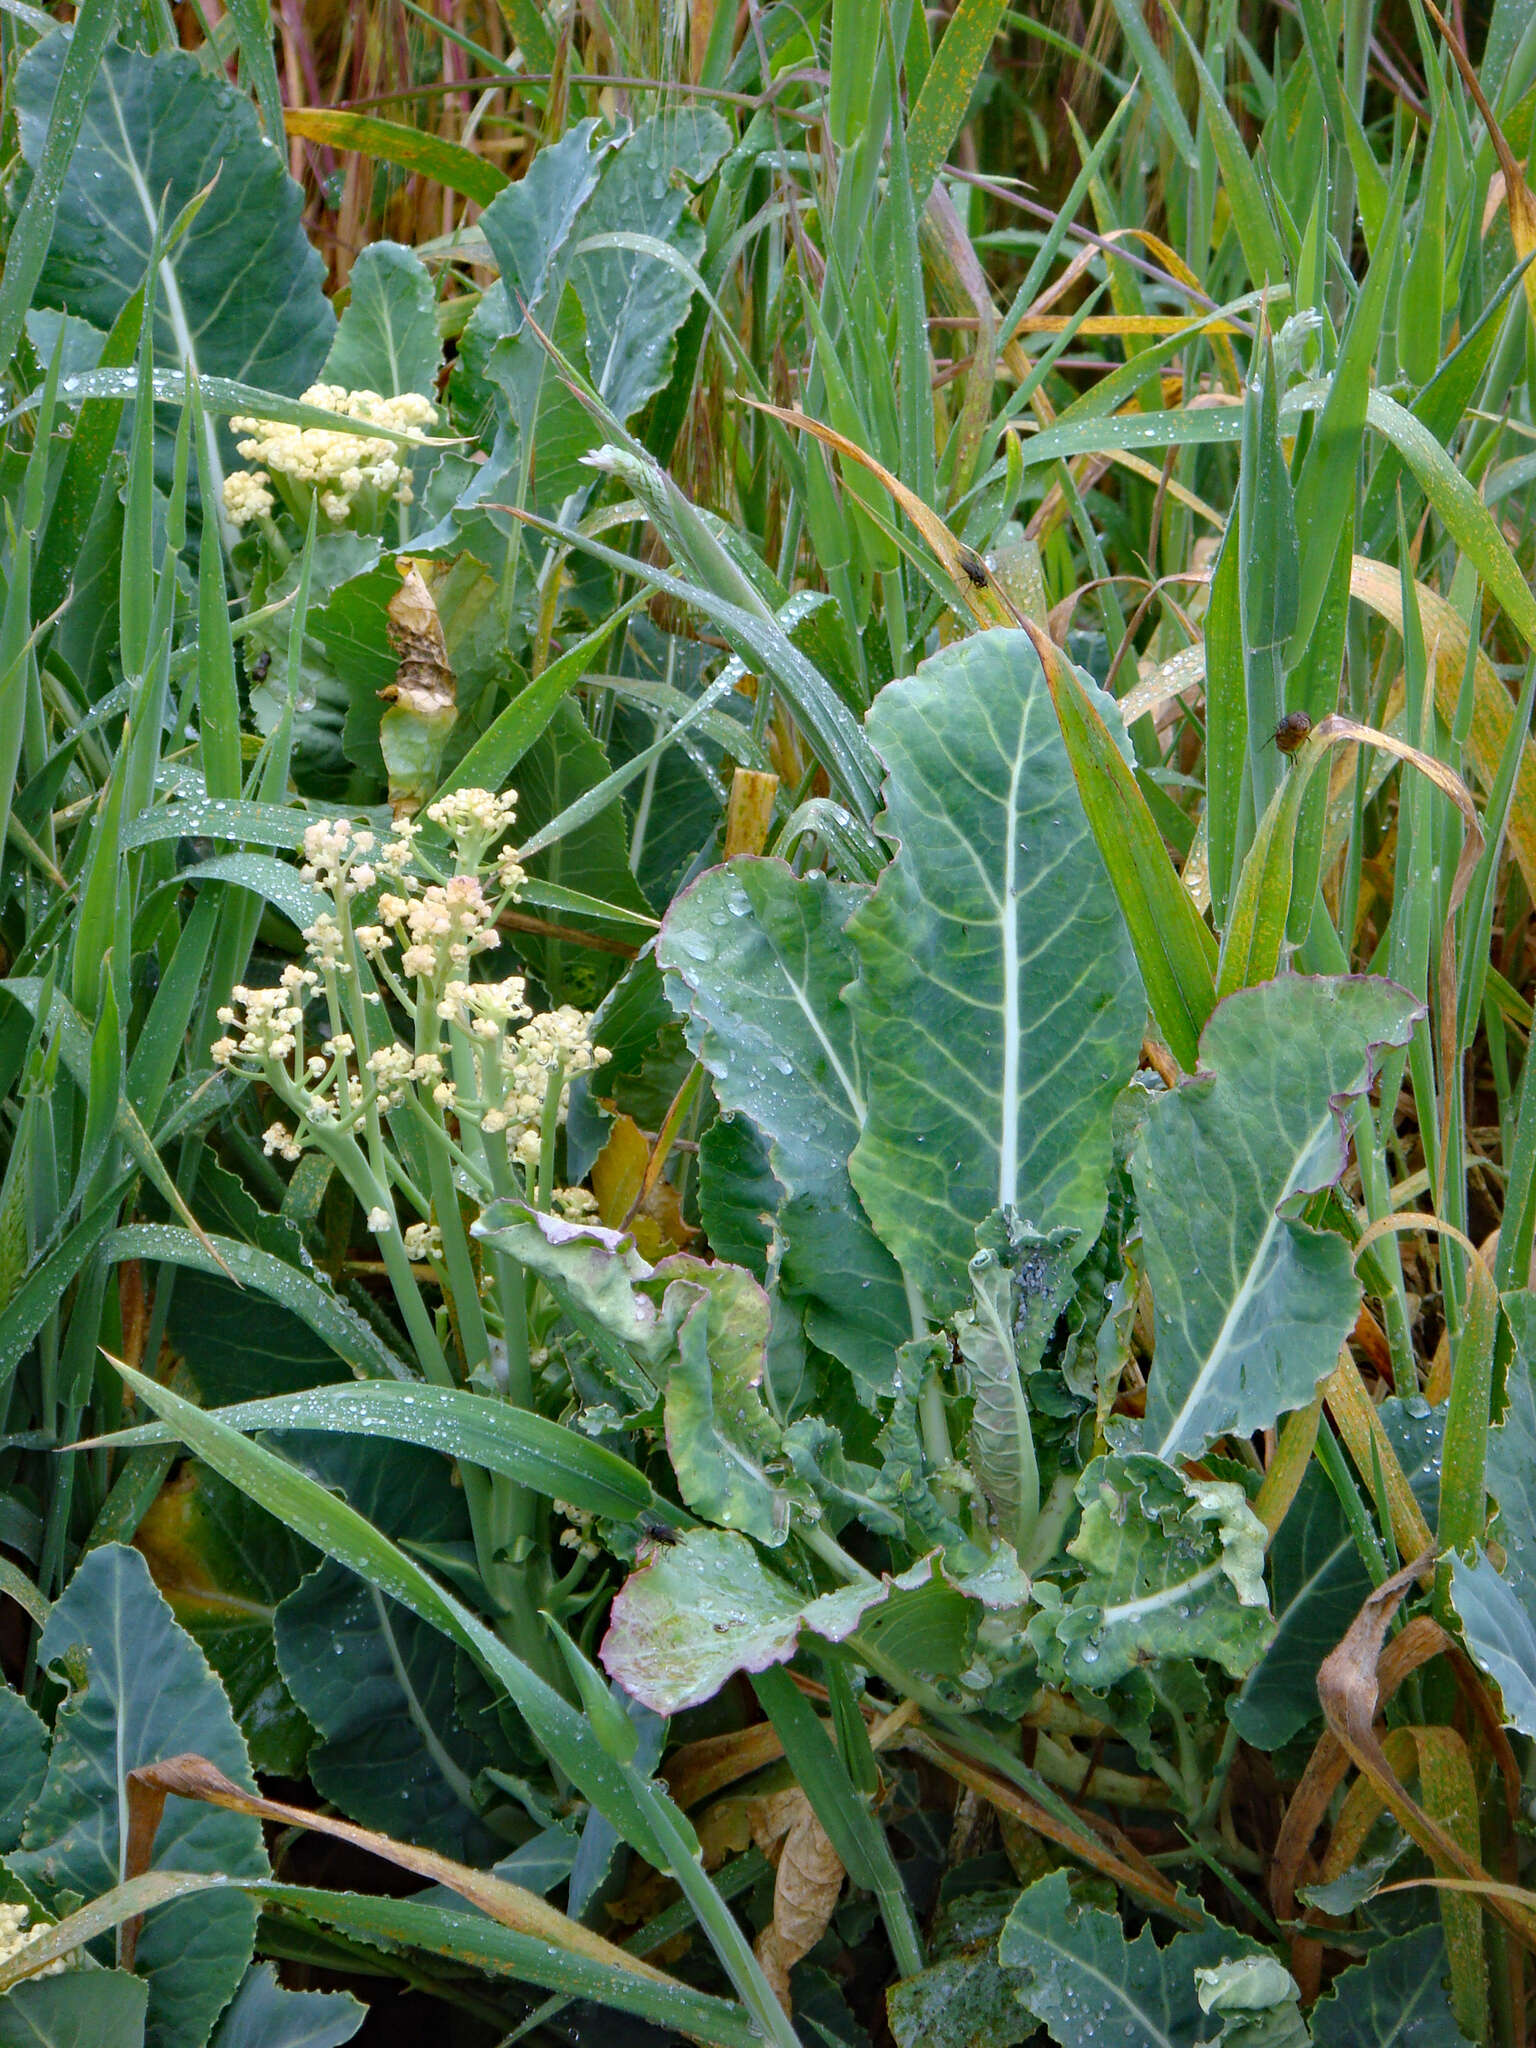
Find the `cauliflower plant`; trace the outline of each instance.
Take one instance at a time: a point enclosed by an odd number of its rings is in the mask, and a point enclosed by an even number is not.
[[[231,419],[240,454],[253,467],[231,473],[223,483],[225,513],[236,526],[270,519],[280,500],[302,527],[307,522],[310,500],[318,495],[320,513],[334,528],[352,522],[369,531],[377,528],[389,503],[410,504],[413,498],[407,453],[393,438],[237,416]],[[342,386],[317,383],[303,393],[301,402],[351,420],[383,426],[421,442],[438,418],[433,401],[414,392],[388,398],[370,390],[349,391]]]
[[[267,1153],[295,1161],[311,1145],[324,1150],[343,1172],[366,1211],[369,1230],[381,1238],[395,1234],[397,1199],[416,1212],[403,1235],[411,1257],[437,1259],[442,1238],[428,1195],[414,1186],[386,1137],[384,1118],[412,1103],[449,1145],[460,1182],[485,1198],[508,1191],[518,1173],[530,1191],[568,1106],[570,1078],[604,1063],[608,1054],[591,1043],[591,1016],[568,1005],[536,1014],[527,1002],[525,978],[475,979],[471,963],[499,947],[498,916],[517,896],[524,872],[503,839],[515,816],[515,794],[465,789],[431,804],[424,815],[449,838],[453,858],[439,870],[419,843],[422,826],[400,819],[383,845],[345,819],[318,821],[305,832],[302,877],[322,894],[326,905],[305,933],[307,963],[286,965],[276,987],[237,987],[217,1016],[226,1029],[211,1049],[216,1064],[265,1082],[285,1111],[263,1134]],[[353,901],[378,888],[372,922],[356,922]],[[395,1038],[384,995],[407,1021],[409,1044]],[[562,1208],[583,1213],[589,1196],[560,1190]]]

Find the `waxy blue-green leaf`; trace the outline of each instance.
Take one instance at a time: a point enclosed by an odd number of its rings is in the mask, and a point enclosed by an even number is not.
[[[1362,1966],[1343,1971],[1311,2010],[1314,2048],[1470,2048],[1454,2016],[1444,1985],[1450,1968],[1442,1926],[1435,1921],[1373,1948]]]
[[[657,1288],[665,1281],[661,1315],[676,1328],[676,1357],[667,1371],[664,1408],[667,1448],[684,1502],[700,1516],[778,1546],[788,1533],[791,1501],[809,1502],[809,1490],[783,1467],[782,1431],[761,1395],[770,1319],[769,1303],[761,1287],[743,1270],[679,1255],[663,1262],[654,1272]]]
[[[37,122],[27,156],[32,170],[30,184],[9,226],[3,279],[0,283],[0,360],[10,361],[14,354],[49,248],[65,182],[87,112],[89,88],[118,24],[117,0],[99,0],[99,4],[80,9],[70,36],[54,35],[63,46],[58,80],[45,113]],[[55,26],[45,14],[31,24],[47,33]]]
[[[149,1987],[143,1978],[118,1970],[70,1970],[59,1976],[26,1979],[0,1996],[0,2048],[128,2048],[141,2048]]]
[[[446,1647],[432,1624],[332,1560],[325,1559],[279,1604],[272,1638],[282,1680],[317,1733],[305,1769],[318,1794],[356,1822],[465,1861],[485,1865],[505,1847],[484,1819],[487,1769],[517,1767],[497,1720],[495,1695],[463,1650]],[[323,1484],[337,1490],[387,1538],[420,1546],[429,1557],[471,1541],[464,1491],[445,1462],[407,1446],[333,1437],[284,1447]]]
[[[541,1279],[570,1321],[594,1345],[603,1367],[637,1409],[650,1409],[658,1399],[661,1368],[672,1347],[673,1333],[662,1323],[653,1300],[639,1288],[652,1272],[626,1233],[592,1225],[577,1225],[538,1211],[516,1198],[492,1202],[472,1227],[473,1235],[516,1259]]]
[[[442,353],[432,276],[413,251],[391,241],[379,241],[362,248],[352,265],[349,277],[350,296],[320,376],[322,381],[354,390],[372,390],[388,396],[410,393],[433,396]]]
[[[317,1562],[314,1552],[201,1461],[186,1461],[171,1484],[160,1485],[167,1467],[158,1454],[144,1451],[126,1463],[130,1475],[139,1462],[158,1488],[152,1501],[141,1504],[128,1525],[174,1615],[207,1658],[227,1695],[256,1773],[301,1780],[314,1732],[283,1682],[277,1663],[273,1626],[275,1611]],[[93,1530],[94,1542],[121,1537],[110,1519]],[[124,1495],[135,1481],[123,1481]]]
[[[1499,1516],[1495,1531],[1505,1555],[1505,1574],[1529,1610],[1536,1615],[1536,1509],[1532,1503],[1532,1475],[1536,1470],[1536,1293],[1525,1289],[1508,1291],[1501,1300],[1513,1341],[1514,1354],[1509,1363],[1503,1413],[1487,1440],[1487,1489],[1499,1506]]]
[[[1372,1048],[1406,1043],[1420,1008],[1405,991],[1382,979],[1286,977],[1227,997],[1212,1014],[1200,1042],[1201,1069],[1195,1078],[1153,1101],[1132,1164],[1156,1317],[1144,1432],[1145,1447],[1166,1459],[1194,1455],[1227,1430],[1248,1434],[1307,1402],[1329,1372],[1357,1313],[1361,1290],[1345,1240],[1310,1228],[1288,1213],[1296,1198],[1334,1183],[1346,1165],[1339,1108],[1370,1085]]]
[[[144,278],[160,218],[173,221],[204,188],[212,188],[175,248],[161,263],[155,309],[157,361],[286,392],[300,392],[315,378],[335,332],[335,319],[323,290],[324,264],[301,230],[302,197],[244,95],[179,49],[152,56],[119,46],[108,50],[89,90],[79,144],[65,179],[51,246],[38,286],[41,303],[63,306],[105,331]],[[16,71],[16,106],[23,154],[36,160],[69,41],[56,31],[30,52]]]
[[[206,1756],[238,1783],[254,1791],[247,1755],[222,1690],[196,1646],[174,1622],[139,1552],[111,1543],[88,1553],[50,1615],[39,1649],[41,1665],[67,1682],[70,1694],[60,1709],[45,1782],[27,1817],[21,1848],[9,1861],[19,1877],[47,1900],[71,1892],[90,1900],[113,1887],[123,1873],[128,1772],[190,1749]],[[146,1921],[135,1965],[149,1979],[149,2034],[163,2048],[202,2048],[211,2024],[240,1981],[250,1959],[256,1918],[251,1902],[233,1892],[214,1900],[172,1906]],[[152,1868],[261,1878],[268,1868],[258,1821],[187,1801],[168,1802],[153,1844]]]
[[[1265,1531],[1236,1482],[1187,1479],[1171,1466],[1145,1454],[1099,1457],[1083,1472],[1075,1490],[1083,1509],[1081,1527],[1066,1549],[1083,1567],[1083,1576],[1044,1606],[1029,1630],[1044,1673],[1079,1688],[1104,1690],[1137,1668],[1187,1656],[1212,1661],[1239,1678],[1257,1662],[1274,1630],[1264,1580]]]
[[[324,1551],[418,1614],[467,1651],[521,1712],[540,1748],[649,1860],[675,1875],[760,2034],[781,2048],[795,2048],[794,2038],[744,1937],[702,1870],[697,1838],[680,1812],[659,1788],[614,1762],[576,1709],[530,1668],[497,1634],[352,1508],[291,1464],[224,1427],[167,1388],[118,1362],[116,1369],[144,1403],[174,1426],[184,1442],[252,1498]],[[528,1943],[547,1959],[548,1944]]]
[[[652,1379],[663,1383],[667,1447],[683,1499],[696,1513],[775,1546],[785,1540],[791,1500],[809,1501],[809,1492],[783,1465],[781,1430],[760,1393],[770,1321],[768,1297],[749,1272],[680,1253],[649,1267],[626,1234],[598,1226],[569,1224],[510,1199],[491,1204],[473,1233],[522,1261],[541,1276],[638,1405],[652,1405]]]
[[[848,994],[863,1052],[869,1118],[851,1160],[851,1178],[877,1231],[941,1316],[965,1302],[977,1226],[999,1208],[1037,1229],[1075,1228],[1086,1251],[1105,1214],[1112,1102],[1134,1068],[1145,1021],[1145,999],[1118,905],[1086,822],[1039,659],[1024,633],[991,630],[950,647],[880,693],[866,723],[885,766],[885,828],[899,852],[850,926],[861,975]]]
[[[1452,1559],[1451,1598],[1461,1624],[1463,1639],[1473,1659],[1495,1680],[1503,1700],[1505,1723],[1528,1735],[1536,1735],[1536,1612],[1479,1546],[1473,1563],[1458,1555]]]
[[[746,1112],[770,1140],[770,1164],[785,1193],[776,1215],[783,1246],[780,1285],[806,1300],[808,1335],[848,1367],[866,1394],[891,1391],[897,1346],[911,1336],[910,1311],[899,1269],[872,1229],[849,1179],[847,1162],[867,1117],[862,1052],[841,990],[853,979],[858,961],[844,927],[869,893],[859,886],[831,883],[818,873],[802,880],[782,861],[744,858],[709,872],[674,902],[656,945],[677,1008],[687,1017],[689,1044],[710,1072],[723,1109]]]
[[[19,1842],[24,1816],[42,1786],[47,1767],[49,1728],[20,1695],[7,1685],[0,1685],[0,1855],[7,1855]]]
[[[1029,1982],[1017,1990],[1021,2004],[1046,2026],[1059,2048],[1080,2048],[1085,2040],[1112,2041],[1127,2048],[1192,2048],[1209,2037],[1209,2023],[1198,2002],[1194,1971],[1254,1951],[1254,1944],[1213,1922],[1197,1932],[1180,1933],[1166,1948],[1158,1948],[1150,1927],[1144,1927],[1134,1942],[1127,1942],[1117,1914],[1074,1900],[1066,1873],[1059,1871],[1026,1889],[1015,1905],[999,1939],[998,1956],[1004,1967],[1029,1973]]]
[[[1037,1367],[1072,1286],[1076,1238],[1068,1229],[1046,1235],[1019,1228],[1010,1217],[1000,1217],[984,1225],[969,1269],[974,1305],[956,1318],[956,1339],[972,1401],[971,1464],[1003,1537],[1018,1554],[1028,1543],[1039,1513],[1039,1476],[1024,1380]]]
[[[897,2048],[1017,2048],[1027,2021],[1022,2015],[1018,1992],[1030,1983],[1027,1975],[1002,1966],[997,1957],[998,1929],[1006,1911],[1006,1895],[990,1892],[966,1894],[942,1905],[933,1939],[941,1959],[888,1987],[885,2009]]]
[[[216,2028],[209,2048],[338,2048],[353,2037],[368,2016],[366,2007],[346,1992],[291,1991],[279,1984],[274,1964],[253,1965]]]
[[[692,266],[702,257],[706,239],[695,221],[685,215],[689,186],[705,179],[731,146],[730,128],[713,108],[673,107],[641,124],[613,154],[575,225],[569,275],[586,315],[588,362],[593,383],[613,412],[626,421],[668,381],[678,333],[693,301],[693,284],[682,270],[636,247],[588,246],[594,239],[628,231],[677,248]]]

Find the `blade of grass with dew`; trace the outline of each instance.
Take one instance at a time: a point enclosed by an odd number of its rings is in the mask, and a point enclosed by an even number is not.
[[[1133,774],[1069,664],[1042,633],[1026,621],[1026,628],[1041,660],[1087,817],[1122,909],[1154,1018],[1178,1064],[1191,1074],[1196,1068],[1199,1036],[1215,1002],[1216,942],[1171,864],[1161,836]]]
[[[963,123],[979,78],[983,75],[1007,0],[959,0],[950,17],[928,69],[906,130],[913,209],[919,214]]]
[[[488,1400],[473,1390],[374,1379],[253,1400],[206,1411],[224,1427],[246,1434],[276,1430],[304,1430],[378,1436],[427,1447],[504,1475],[552,1498],[569,1500],[587,1512],[620,1521],[633,1521],[645,1511],[666,1512],[652,1486],[632,1464],[577,1431],[535,1413]],[[107,1442],[121,1448],[175,1440],[172,1432],[162,1423],[116,1432]],[[130,1256],[139,1240],[119,1231],[109,1243],[114,1256]]]
[[[82,0],[70,32],[41,155],[24,199],[9,232],[0,282],[0,362],[12,361],[52,240],[66,174],[80,135],[90,91],[105,52],[118,26],[119,0]]]
[[[371,159],[386,162],[411,175],[426,177],[482,207],[487,206],[510,184],[506,174],[478,153],[435,133],[350,110],[292,106],[284,111],[283,122],[287,135],[348,151],[355,151]]]
[[[844,1760],[809,1702],[783,1668],[775,1667],[753,1676],[754,1691],[783,1745],[785,1757],[853,1883],[875,1894],[900,1976],[913,1976],[925,1967],[923,1947],[910,1902],[883,1827],[855,1788]]]
[[[541,1679],[477,1617],[351,1507],[276,1455],[225,1428],[174,1393],[115,1359],[112,1363],[143,1404],[169,1424],[188,1447],[241,1491],[320,1549],[457,1642],[516,1706],[544,1751],[632,1845],[680,1884],[754,2024],[775,2048],[798,2048],[795,2035],[736,1921],[706,1878],[693,1829],[661,1789],[607,1754],[585,1717]]]

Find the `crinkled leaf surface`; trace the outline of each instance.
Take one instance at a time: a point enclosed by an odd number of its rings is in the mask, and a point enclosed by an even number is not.
[[[725,123],[710,110],[671,109],[622,138],[592,149],[594,121],[582,122],[536,155],[529,173],[497,196],[479,223],[501,268],[502,280],[488,291],[464,332],[453,394],[462,412],[476,416],[495,402],[501,423],[489,460],[474,471],[453,513],[426,537],[433,547],[453,544],[479,505],[525,498],[552,515],[576,509],[596,480],[580,463],[598,439],[595,423],[561,383],[543,346],[525,326],[525,308],[570,361],[586,366],[608,405],[625,420],[668,381],[678,335],[693,302],[693,284],[669,253],[692,265],[703,254],[704,233],[686,211],[688,186],[704,179],[731,143]],[[487,563],[494,554],[479,538],[485,519],[505,525],[503,514],[482,516],[473,541]],[[660,243],[665,254],[628,238]]]
[[[704,231],[684,213],[688,187],[705,179],[731,146],[731,131],[712,109],[668,109],[641,124],[612,156],[594,194],[576,221],[570,276],[586,315],[588,365],[595,386],[618,417],[627,421],[668,380],[676,335],[687,316],[693,295],[692,281],[653,252],[631,247],[589,247],[595,237],[640,233],[672,245],[693,265],[704,252]]]
[[[519,333],[528,310],[541,319],[557,257],[564,248],[577,215],[595,187],[611,144],[591,150],[597,121],[590,119],[572,125],[563,135],[535,153],[525,176],[504,189],[483,212],[478,223],[496,258],[501,278],[477,307],[466,331],[471,357],[501,335]]]
[[[685,1533],[675,1545],[657,1545],[615,1598],[600,1657],[606,1669],[630,1694],[659,1714],[672,1714],[712,1697],[735,1671],[762,1671],[793,1656],[803,1627],[835,1642],[851,1634],[868,1608],[887,1597],[886,1585],[872,1580],[808,1600],[762,1565],[749,1541],[731,1532],[701,1529]]]
[[[745,857],[707,873],[672,904],[657,943],[657,957],[677,1006],[687,1016],[689,1044],[711,1073],[723,1109],[745,1112],[769,1139],[771,1171],[786,1192],[776,1218],[783,1243],[780,1285],[806,1298],[808,1335],[845,1364],[868,1395],[891,1391],[896,1347],[911,1336],[911,1318],[900,1270],[872,1229],[848,1177],[848,1159],[865,1124],[866,1086],[860,1047],[842,993],[858,963],[844,927],[869,891],[814,875],[801,880],[783,861]]]
[[[1200,1932],[1181,1933],[1165,1948],[1158,1948],[1149,1927],[1127,1943],[1117,1914],[1074,1901],[1065,1872],[1057,1872],[1022,1893],[1000,1936],[999,1959],[1004,1966],[1029,1974],[1018,1995],[1061,2048],[1079,2048],[1088,2041],[1112,2042],[1125,2048],[1193,2048],[1214,2031],[1198,2004],[1194,1972],[1253,1949],[1251,1944],[1214,1923]]]
[[[348,277],[350,296],[322,372],[322,381],[355,390],[374,390],[387,396],[407,393],[434,396],[442,349],[436,322],[435,293],[429,272],[413,251],[389,240],[368,244],[357,254]]]
[[[220,1685],[191,1639],[178,1627],[137,1551],[109,1543],[87,1554],[51,1614],[40,1644],[41,1662],[69,1688],[59,1710],[46,1780],[28,1815],[21,1848],[10,1860],[17,1874],[43,1898],[69,1891],[92,1900],[118,1883],[124,1873],[127,1772],[193,1750],[247,1789],[255,1790],[244,1746]],[[234,1890],[168,1905],[146,1918],[135,1963],[150,1985],[146,2037],[151,2048],[202,2048],[213,2020],[237,1987],[251,1956],[257,1914],[249,1898]],[[151,1867],[259,1878],[269,1872],[258,1821],[188,1800],[169,1800],[155,1837]]]
[[[1270,1547],[1269,1570],[1277,1626],[1273,1641],[1228,1708],[1228,1716],[1246,1743],[1263,1750],[1274,1750],[1322,1715],[1315,1679],[1321,1662],[1342,1638],[1372,1587],[1333,1488],[1314,1462]],[[1389,1398],[1378,1411],[1410,1485],[1432,1524],[1435,1515],[1445,1411],[1417,1398],[1407,1403]]]
[[[663,1324],[654,1301],[639,1289],[652,1270],[626,1233],[591,1225],[577,1225],[535,1210],[523,1201],[508,1199],[491,1203],[473,1227],[473,1234],[518,1259],[544,1281],[570,1321],[594,1345],[606,1367],[638,1408],[648,1408],[656,1401],[660,1368],[672,1348],[673,1333]]]
[[[1039,661],[1023,632],[987,631],[951,646],[881,692],[867,718],[868,735],[886,767],[884,830],[898,843],[896,856],[849,927],[861,970],[846,998],[855,1013],[867,1080],[868,1121],[851,1160],[852,1180],[876,1229],[940,1316],[964,1304],[977,1226],[996,1209],[1012,1209],[1036,1229],[1075,1228],[1086,1252],[1105,1213],[1112,1103],[1134,1067],[1145,1020],[1145,1000],[1119,909],[1086,822]]]
[[[148,1986],[142,1978],[119,1970],[70,1971],[57,1976],[24,1980],[0,1997],[0,2048],[138,2048],[143,2043]]]
[[[1099,1457],[1084,1471],[1075,1490],[1084,1510],[1080,1530],[1066,1548],[1084,1566],[1082,1579],[1066,1587],[1063,1607],[1044,1607],[1028,1631],[1045,1671],[1086,1689],[1103,1689],[1137,1668],[1172,1658],[1208,1658],[1239,1678],[1258,1660],[1273,1630],[1264,1582],[1265,1531],[1236,1482],[1189,1479],[1152,1456],[1138,1454]]]
[[[1466,2048],[1465,2039],[1457,2025],[1443,1984],[1449,1968],[1443,1931],[1437,1922],[1375,1948],[1363,1966],[1342,1972],[1311,2012],[1315,2048]]]
[[[1023,1378],[1037,1366],[1072,1285],[1076,1236],[1070,1229],[1044,1234],[1020,1227],[1012,1217],[998,1217],[982,1227],[979,1249],[969,1264],[975,1306],[956,1319],[957,1340],[974,1406],[971,1428],[971,1462],[1002,1535],[1017,1551],[1026,1546],[1039,1512],[1039,1478]]]
[[[1271,1954],[1256,1954],[1196,1969],[1197,1998],[1202,2008],[1219,2024],[1221,2048],[1310,2048],[1310,2035],[1299,2008],[1299,1988],[1284,1965]]]
[[[769,1298],[748,1272],[679,1253],[652,1268],[639,1256],[627,1234],[591,1225],[572,1225],[511,1200],[491,1204],[474,1233],[515,1255],[546,1279],[562,1306],[637,1400],[662,1381],[668,1450],[683,1498],[696,1513],[774,1545],[784,1540],[792,1498],[810,1499],[784,1455],[780,1431],[761,1394],[770,1321]]]
[[[1232,995],[1216,1007],[1202,1034],[1199,1075],[1152,1102],[1132,1164],[1155,1309],[1155,1353],[1148,1391],[1143,1443],[1163,1458],[1194,1455],[1227,1430],[1249,1434],[1311,1399],[1316,1384],[1331,1370],[1358,1309],[1360,1293],[1347,1243],[1281,1213],[1293,1198],[1333,1183],[1346,1164],[1338,1107],[1369,1084],[1371,1048],[1405,1043],[1419,1008],[1406,992],[1381,978],[1289,976]]]
[[[155,56],[116,46],[109,48],[89,91],[80,139],[67,171],[51,248],[37,289],[41,303],[63,306],[105,331],[144,278],[158,218],[171,223],[195,195],[211,187],[189,229],[163,264],[155,301],[157,358],[285,394],[299,393],[315,378],[337,329],[323,288],[324,264],[302,232],[300,189],[288,176],[284,154],[264,138],[252,103],[190,54],[172,50]],[[67,40],[58,30],[37,43],[16,70],[16,108],[23,154],[35,166],[42,149]]]
[[[289,1690],[321,1737],[309,1754],[308,1773],[317,1790],[357,1822],[473,1863],[489,1863],[500,1846],[481,1820],[473,1782],[483,1767],[507,1761],[488,1736],[495,1732],[494,1714],[461,1712],[460,1686],[473,1683],[468,1660],[419,1617],[334,1561],[325,1561],[277,1609],[275,1643],[278,1666]],[[383,1440],[288,1437],[284,1446],[326,1484],[336,1487],[387,1536],[423,1544],[451,1545],[469,1538],[463,1491],[452,1484],[448,1462],[434,1454]]]
[[[689,1255],[677,1255],[656,1267],[652,1287],[664,1283],[663,1316],[676,1327],[677,1355],[667,1375],[664,1406],[667,1448],[684,1500],[698,1514],[776,1546],[787,1534],[791,1499],[808,1499],[808,1490],[794,1476],[783,1451],[782,1432],[760,1393],[770,1321],[768,1298],[749,1274],[731,1266],[709,1265]]]
[[[367,2008],[347,1993],[296,1991],[280,1986],[272,1963],[252,1966],[214,2032],[211,2048],[338,2048],[356,2034],[367,2015]]]

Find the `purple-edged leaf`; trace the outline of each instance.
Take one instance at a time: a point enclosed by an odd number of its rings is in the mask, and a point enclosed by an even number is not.
[[[746,1538],[727,1531],[696,1530],[666,1548],[657,1547],[616,1596],[600,1656],[606,1670],[635,1698],[658,1713],[673,1714],[709,1699],[738,1671],[760,1671],[793,1657],[803,1628],[831,1641],[841,1641],[856,1629],[867,1609],[887,1599],[889,1585],[871,1580],[808,1600],[764,1567]]]

